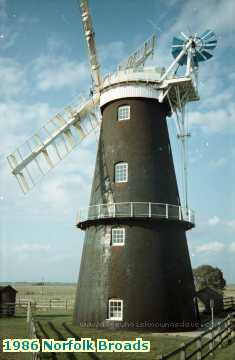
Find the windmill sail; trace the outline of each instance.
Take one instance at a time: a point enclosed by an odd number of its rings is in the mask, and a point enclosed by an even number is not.
[[[145,62],[149,56],[154,54],[154,50],[156,45],[156,36],[154,33],[151,37],[146,40],[145,41],[141,47],[140,47],[125,60],[125,61],[118,65],[118,70],[125,70],[131,68],[135,68],[139,66],[143,66]]]
[[[90,66],[91,73],[94,87],[94,90],[99,90],[102,82],[100,71],[100,66],[98,61],[98,57],[96,49],[95,36],[95,34],[93,30],[92,21],[90,13],[88,4],[88,0],[82,0],[80,1],[81,11],[81,16],[83,24],[84,32],[86,39],[87,43],[88,51]]]
[[[63,159],[77,145],[88,135],[100,125],[100,120],[98,104],[99,104],[99,95],[95,95],[90,99],[84,102],[65,108],[63,112],[57,114],[48,122],[35,134],[8,156],[8,161],[13,173],[16,177],[21,188],[24,193],[28,192],[36,183]]]

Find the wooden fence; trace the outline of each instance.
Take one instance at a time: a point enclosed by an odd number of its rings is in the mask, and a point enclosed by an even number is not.
[[[29,300],[31,304],[31,308],[35,311],[37,310],[40,311],[62,310],[68,312],[72,311],[74,307],[74,301],[70,299],[55,299],[41,300],[37,301],[25,299],[19,299],[18,301],[17,299],[15,306],[16,306],[16,310],[21,311],[19,310],[24,310],[26,311]]]
[[[70,300],[64,299],[66,300],[58,300],[50,299],[46,301],[31,301],[24,299],[26,300],[21,300],[14,303],[5,303],[0,305],[0,316],[11,316],[23,314],[26,314],[29,302],[31,303],[31,307],[34,312],[52,312],[54,311],[66,313],[72,312],[74,307],[74,302],[69,299]]]
[[[38,339],[37,336],[36,330],[35,323],[32,313],[31,304],[32,303],[28,302],[27,309],[27,319],[28,335],[29,339]],[[40,360],[40,352],[32,352],[31,355],[31,360]]]
[[[223,299],[224,309],[227,310],[234,309],[235,307],[235,298],[231,296],[229,297],[224,297]]]
[[[235,313],[231,313],[222,321],[212,328],[211,328],[204,332],[199,336],[192,340],[186,343],[184,343],[178,348],[172,352],[164,355],[163,354],[158,357],[158,360],[190,360],[188,359],[197,360],[201,360],[205,359],[209,355],[213,355],[215,350],[219,347],[221,347],[223,343],[231,341],[235,336]]]

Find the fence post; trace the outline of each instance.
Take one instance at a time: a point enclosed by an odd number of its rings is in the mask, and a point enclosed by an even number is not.
[[[209,345],[210,355],[213,355],[213,348],[214,350],[213,341],[214,341],[213,334],[213,330],[214,329],[210,328],[209,338],[210,340]]]
[[[227,322],[228,330],[227,344],[229,344],[232,339],[232,328],[231,324],[232,326],[231,317],[231,313],[230,315],[229,313]]]
[[[221,348],[222,346],[222,336],[221,333],[218,337],[219,345],[218,347]],[[222,329],[221,325],[219,325],[218,330],[219,334],[222,330]]]
[[[183,342],[181,345],[180,356],[180,360],[186,360],[186,350],[185,345]]]
[[[130,203],[131,207],[131,217],[133,217],[133,202]]]
[[[67,298],[65,302],[65,308],[67,313]]]
[[[201,360],[202,356],[201,347],[202,346],[201,337],[199,337],[196,342],[197,352],[197,360]]]
[[[30,301],[28,301],[27,308],[27,323],[31,322],[30,321],[31,315],[31,305]]]
[[[233,313],[232,316],[232,335],[231,333],[232,339],[235,337],[235,313]]]
[[[152,215],[151,214],[151,202],[149,202],[149,206],[147,207],[149,207],[149,211],[147,212],[149,212],[148,216],[150,219]]]
[[[181,206],[177,207],[179,208],[179,220],[182,220],[181,215]]]
[[[168,218],[168,204],[166,204],[166,218]]]

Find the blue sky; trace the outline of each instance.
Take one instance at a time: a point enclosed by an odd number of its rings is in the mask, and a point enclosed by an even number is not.
[[[1,144],[0,167],[1,175],[0,202],[1,208],[0,281],[37,281],[43,278],[47,281],[77,281],[84,234],[74,226],[78,208],[87,207],[98,140],[95,135],[90,136],[34,189],[27,195],[22,195],[14,178],[9,172],[5,157],[29,137],[58,111],[82,95],[89,96],[90,76],[88,68],[86,45],[83,34],[78,4],[76,0],[0,0],[0,92]],[[200,65],[199,86],[201,101],[188,106],[188,119],[192,136],[189,142],[189,204],[196,212],[196,228],[188,233],[188,241],[193,267],[206,263],[222,268],[228,282],[235,282],[235,156],[234,81],[235,77],[234,54],[234,21],[235,5],[233,0],[220,1],[212,0],[187,1],[175,0],[125,0],[120,1],[90,0],[90,4],[96,36],[98,52],[103,74],[111,70],[155,31],[157,35],[157,47],[155,55],[150,64],[167,67],[172,61],[170,48],[172,37],[181,32],[202,32],[211,27],[217,34],[218,44],[213,59]],[[173,130],[173,118],[168,119],[177,171],[179,175],[178,145]]]

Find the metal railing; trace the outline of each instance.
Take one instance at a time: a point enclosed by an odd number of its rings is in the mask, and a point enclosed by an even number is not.
[[[92,220],[111,218],[153,218],[174,220],[188,222],[194,226],[195,220],[195,216],[193,211],[177,205],[165,204],[161,203],[143,202],[123,202],[121,203],[109,203],[96,205],[92,205],[87,208],[80,210],[77,219],[77,224]]]

